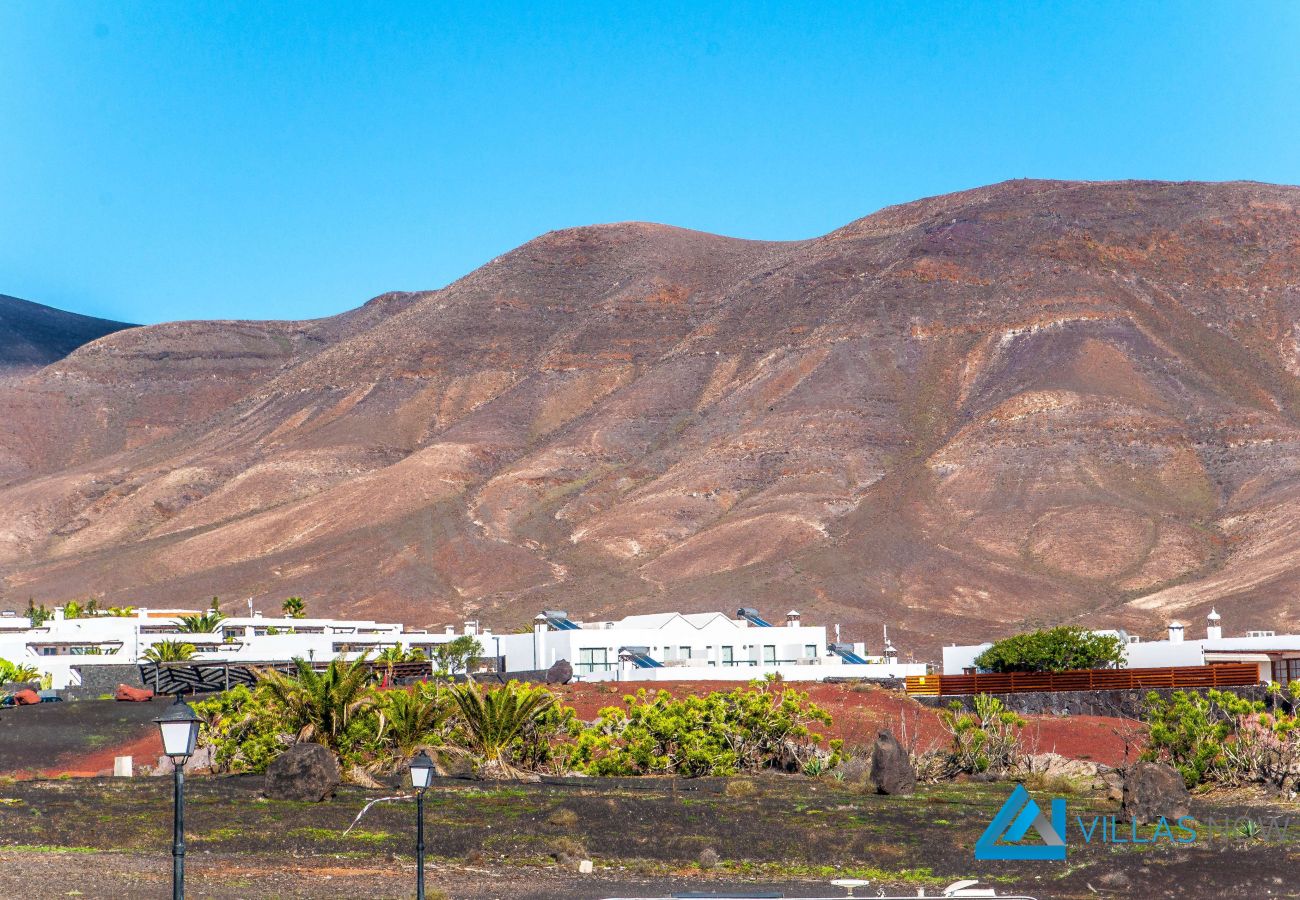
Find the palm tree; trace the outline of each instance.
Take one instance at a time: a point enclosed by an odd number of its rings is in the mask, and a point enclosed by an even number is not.
[[[273,698],[285,711],[286,725],[295,732],[299,742],[317,742],[337,751],[340,738],[354,717],[374,706],[377,701],[368,684],[372,669],[363,655],[352,663],[337,657],[322,674],[315,672],[311,665],[300,658],[293,660],[297,674],[286,675],[272,669],[259,672],[259,678]]]
[[[378,709],[380,740],[391,749],[391,761],[396,762],[407,760],[419,750],[440,744],[439,735],[451,711],[446,695],[435,687],[417,684],[412,690],[396,689],[382,692]]]
[[[464,729],[463,737],[466,747],[482,759],[484,772],[501,776],[516,776],[520,770],[509,762],[508,757],[512,743],[542,717],[555,703],[555,696],[544,688],[513,682],[485,692],[473,681],[451,688],[451,695],[457,706]]]
[[[295,618],[305,618],[305,601],[300,597],[290,597],[283,601],[282,606],[282,611],[286,617]]]
[[[226,617],[213,609],[206,613],[182,616],[177,621],[179,631],[183,633],[214,633]]]
[[[144,658],[156,663],[191,660],[196,654],[196,647],[192,644],[187,642],[170,640],[163,640],[153,644],[143,653]]]
[[[29,682],[38,680],[41,676],[41,672],[33,666],[26,664],[16,664],[0,658],[0,684]]]
[[[383,668],[386,674],[386,679],[391,682],[394,666],[401,663],[422,661],[426,658],[423,650],[416,648],[406,649],[397,644],[382,649],[376,656],[374,660],[376,666]]]

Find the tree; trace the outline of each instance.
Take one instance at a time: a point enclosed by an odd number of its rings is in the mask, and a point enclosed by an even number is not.
[[[463,635],[448,642],[432,647],[432,657],[439,677],[446,677],[460,673],[467,673],[472,662],[482,654],[483,648],[479,641],[471,635]]]
[[[0,658],[0,684],[19,683],[35,681],[41,678],[41,672],[33,666],[26,664],[16,664]]]
[[[306,618],[305,602],[301,597],[293,596],[283,601],[282,606],[282,611],[286,617],[295,618]]]
[[[183,633],[214,633],[225,618],[220,612],[211,611],[207,613],[182,616],[178,619],[179,631]]]
[[[265,684],[270,697],[284,709],[285,723],[295,733],[297,741],[320,743],[338,752],[351,723],[376,705],[376,698],[368,683],[371,675],[371,667],[363,655],[352,663],[340,658],[333,659],[323,673],[317,673],[310,664],[300,658],[293,660],[297,672],[289,676],[271,669],[259,673],[260,683]]]
[[[220,610],[220,605],[218,596],[213,596],[211,600],[209,609],[211,612],[218,613]]]
[[[1061,626],[1017,635],[998,641],[974,659],[977,668],[996,673],[1019,672],[1057,672],[1080,669],[1117,667],[1125,661],[1124,645],[1117,636],[1098,634],[1077,626]]]
[[[398,645],[382,648],[375,658],[375,664],[385,670],[387,679],[391,681],[395,665],[402,663],[423,661],[426,657],[423,651],[418,648],[407,649]]]
[[[51,618],[51,612],[43,603],[38,607],[34,604],[34,600],[29,597],[29,603],[26,611],[26,615],[31,622],[31,628],[40,627],[43,623]]]
[[[197,651],[194,645],[187,642],[171,640],[163,640],[153,644],[143,653],[144,658],[156,663],[191,660],[195,656]]]
[[[556,702],[554,695],[543,687],[526,685],[513,681],[494,689],[485,691],[472,681],[451,688],[450,692],[458,710],[461,727],[460,738],[465,747],[482,760],[484,773],[496,777],[513,777],[521,771],[511,760],[511,747],[528,729],[539,721]]]
[[[381,700],[377,707],[380,742],[390,750],[390,762],[406,761],[419,750],[441,744],[440,735],[451,712],[451,705],[445,691],[433,684],[416,684],[411,690],[395,689],[382,692]]]
[[[63,607],[63,614],[64,618],[70,620],[80,618],[83,612],[81,605],[75,601],[67,601]]]
[[[121,607],[113,606],[107,610],[107,615],[114,617],[132,617],[135,613],[135,606],[129,606]]]

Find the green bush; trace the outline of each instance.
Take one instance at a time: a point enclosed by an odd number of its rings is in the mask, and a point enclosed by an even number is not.
[[[980,693],[973,698],[974,712],[967,712],[959,701],[953,701],[948,708],[940,710],[940,719],[953,738],[948,757],[947,774],[992,772],[1000,774],[1016,767],[1020,757],[1019,735],[1026,721],[995,697]]]
[[[1071,670],[1113,667],[1122,664],[1125,658],[1123,643],[1114,635],[1100,635],[1076,626],[1062,626],[1013,636],[995,643],[973,660],[977,668],[997,673],[1018,672],[1058,672]]]
[[[840,761],[841,741],[830,741],[828,752],[820,749],[823,736],[812,731],[813,724],[830,725],[831,715],[810,702],[805,693],[758,683],[749,687],[678,699],[662,689],[651,696],[645,689],[624,698],[625,706],[602,709],[596,722],[579,733],[569,763],[583,773],[605,776],[671,774],[686,776],[730,775],[770,768],[804,771],[814,759],[821,760],[817,767],[828,771]]]
[[[1178,770],[1189,788],[1206,783],[1232,785],[1247,783],[1268,783],[1280,788],[1296,784],[1300,769],[1300,718],[1280,708],[1283,704],[1279,686],[1270,685],[1279,706],[1270,712],[1263,701],[1248,700],[1230,692],[1211,689],[1204,696],[1197,692],[1175,691],[1167,701],[1155,692],[1148,693],[1144,718],[1151,730],[1141,759],[1168,763]],[[1292,705],[1300,696],[1300,682],[1291,682],[1287,692]]]

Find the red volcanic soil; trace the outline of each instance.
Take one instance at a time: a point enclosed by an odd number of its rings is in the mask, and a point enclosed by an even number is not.
[[[811,700],[832,714],[833,724],[822,732],[829,738],[841,738],[849,748],[871,744],[880,729],[890,729],[902,742],[926,749],[947,743],[948,737],[936,710],[922,705],[900,693],[876,687],[815,683],[787,685],[791,688],[808,693]],[[1124,719],[1094,716],[1028,716],[1022,738],[1029,753],[1050,753],[1117,766],[1136,758],[1146,729],[1140,724]],[[731,688],[717,682],[603,683],[588,682],[553,688],[585,720],[594,719],[602,707],[621,705],[623,697],[642,687],[665,690],[674,695],[700,695]]]
[[[115,756],[132,755],[136,765],[155,764],[163,749],[154,720],[166,707],[168,697],[149,702],[131,703],[106,700],[90,700],[36,705],[0,710],[0,775],[21,778],[67,775],[88,776],[111,774]]]

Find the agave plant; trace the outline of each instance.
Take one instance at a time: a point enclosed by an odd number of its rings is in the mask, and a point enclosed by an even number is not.
[[[41,672],[33,666],[26,664],[16,664],[0,658],[0,684],[29,682],[39,680],[41,676]]]
[[[323,673],[316,672],[309,663],[299,658],[294,660],[296,673],[289,676],[271,669],[259,672],[259,678],[271,696],[285,711],[285,724],[297,737],[297,741],[320,743],[335,750],[339,750],[339,741],[354,718],[375,706],[377,700],[368,683],[372,670],[364,656],[352,662],[334,659]]]
[[[183,633],[214,633],[226,617],[213,609],[206,613],[182,616],[177,621],[179,631]]]
[[[555,696],[544,688],[513,682],[485,692],[474,681],[450,688],[463,728],[462,738],[466,748],[483,760],[483,773],[499,777],[515,777],[522,771],[509,760],[513,743],[539,721],[555,703]]]
[[[188,642],[169,640],[164,640],[152,644],[142,656],[146,659],[155,663],[182,661],[190,660],[195,656],[197,651],[195,646]]]

